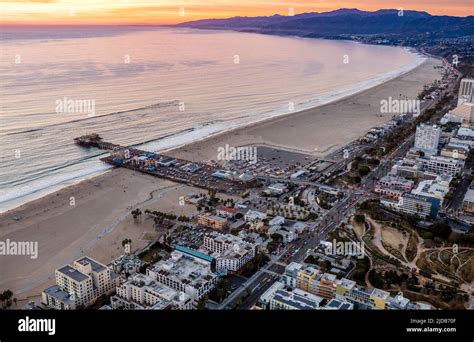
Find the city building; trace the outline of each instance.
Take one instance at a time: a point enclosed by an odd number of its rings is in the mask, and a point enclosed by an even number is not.
[[[306,170],[302,169],[303,170],[299,170],[294,173],[290,176],[290,179],[296,179],[300,177],[306,173]]]
[[[438,199],[442,202],[444,198],[449,191],[450,187],[450,183],[453,177],[446,175],[443,176],[439,176],[433,180],[426,180],[420,181],[416,189],[413,189],[411,193],[417,195],[421,195],[427,197],[434,197]]]
[[[441,156],[432,156],[429,158],[422,158],[418,159],[422,164],[424,170],[429,171],[435,173],[439,175],[447,174],[451,176],[455,176],[461,172],[464,166],[464,161],[457,159],[449,158]]]
[[[443,116],[440,122],[443,124],[446,124],[450,122],[457,123],[461,123],[463,127],[468,127],[473,126],[474,122],[474,102],[463,102]]]
[[[219,216],[207,214],[203,214],[198,216],[197,224],[214,229],[222,230],[227,228],[228,227],[228,223],[227,219]]]
[[[233,219],[238,212],[238,209],[236,208],[228,207],[224,206],[220,206],[216,208],[216,212],[219,216],[232,219],[232,217]]]
[[[269,306],[270,310],[315,310],[319,309],[323,298],[313,294],[303,291],[299,289],[293,289],[292,291],[283,289],[277,289],[271,298],[270,297]]]
[[[437,214],[440,208],[441,200],[437,198],[433,197],[429,197],[408,193],[407,193],[400,197],[397,208],[399,211],[409,215],[416,216],[424,219],[429,218],[433,219],[437,217]]]
[[[474,79],[466,78],[465,78],[461,80],[458,96],[458,101],[457,105],[459,106],[463,104],[463,103],[470,102],[470,103],[474,102]]]
[[[351,292],[356,286],[356,282],[345,278],[341,278],[340,280],[336,280],[335,282],[336,288],[335,292],[336,294],[336,298],[343,298],[347,296],[347,294]]]
[[[114,260],[111,264],[113,271],[118,274],[132,274],[138,272],[145,264],[141,259],[134,255],[123,255],[118,258]]]
[[[244,220],[248,222],[253,222],[262,221],[267,218],[267,214],[266,213],[258,212],[260,211],[249,210],[244,216]]]
[[[189,310],[193,309],[193,304],[189,295],[183,292],[179,292],[158,282],[154,279],[144,274],[135,273],[116,287],[116,295],[112,296],[110,305],[112,309],[123,309],[127,310],[136,309],[167,310],[171,309],[180,310]]]
[[[279,281],[275,281],[260,297],[259,300],[259,304],[260,304],[265,308],[269,308],[270,302],[273,298],[273,297],[277,290],[284,289],[285,286],[286,285]]]
[[[386,197],[394,199],[399,199],[399,198],[405,191],[403,190],[390,188],[388,187],[381,187],[377,186],[376,188],[375,186],[374,192]]]
[[[388,174],[383,177],[377,182],[377,187],[385,187],[402,190],[409,192],[413,187],[414,186],[414,182],[412,180],[408,180],[405,178],[398,176],[390,174]]]
[[[404,178],[420,178],[423,174],[423,168],[422,163],[416,160],[412,159],[405,158],[397,161],[395,165],[393,165],[390,174],[397,176]]]
[[[462,124],[463,122],[463,117],[455,114],[451,113],[447,113],[441,118],[440,123],[443,125],[445,125],[449,123],[457,123]]]
[[[466,160],[469,154],[469,145],[465,144],[458,144],[453,143],[452,145],[451,143],[441,149],[440,155],[444,157],[456,159]]]
[[[281,225],[284,224],[285,220],[285,218],[281,216],[276,216],[273,218],[268,222],[269,226]]]
[[[336,283],[335,285],[336,276],[334,274],[326,273],[321,273],[321,271],[310,265],[305,265],[298,269],[298,271],[296,274],[296,288],[300,289],[307,292],[314,294],[327,299],[335,298]],[[292,265],[293,269],[296,265]]]
[[[52,308],[62,310],[75,309],[80,306],[87,306],[95,302],[101,295],[110,294],[114,290],[118,280],[118,276],[106,266],[86,256],[77,260],[71,265],[66,265],[56,270],[55,275],[56,281],[55,285],[43,291],[42,296],[42,303]]]
[[[463,202],[463,210],[467,213],[474,213],[474,188],[470,188],[472,189],[468,189],[464,197]]]
[[[303,265],[299,263],[293,262],[292,262],[286,266],[282,278],[283,283],[287,286],[294,288],[297,287],[298,272],[303,268]]]
[[[274,226],[270,227],[269,232],[270,235],[277,234],[281,236],[284,243],[289,243],[293,241],[297,238],[297,234],[288,227],[283,227],[276,225],[278,226]]]
[[[282,183],[274,183],[267,187],[268,192],[275,195],[281,195],[288,191],[288,189],[286,185]]]
[[[76,304],[75,295],[69,293],[65,291],[58,285],[54,285],[42,291],[42,303],[50,308],[58,310],[76,310]]]
[[[218,280],[217,275],[212,272],[211,267],[212,262],[211,259],[202,258],[175,250],[171,254],[169,259],[159,261],[147,269],[147,275],[155,279],[160,283],[180,292],[183,292],[189,295],[193,301],[193,305],[196,305],[199,300],[214,288]]]
[[[308,304],[307,309],[342,310],[363,309],[419,309],[418,305],[411,302],[400,294],[394,297],[390,296],[389,292],[380,289],[374,288],[369,289],[357,286],[356,282],[345,278],[337,279],[334,274],[326,273],[321,273],[318,268],[308,265],[304,265],[293,262],[286,267],[284,272],[280,281],[273,284],[262,296],[260,301],[263,306],[272,309],[290,309],[294,307],[299,308],[298,304],[294,304],[294,301],[298,301],[297,296],[300,294],[311,294],[328,301],[325,306],[321,300],[318,305]],[[304,296],[308,299],[308,295]]]
[[[438,146],[441,132],[441,128],[435,125],[419,124],[416,129],[415,140],[415,148],[422,151],[428,155],[433,155],[437,154]]]
[[[216,261],[216,271],[220,273],[225,273],[231,271],[236,272],[243,268],[247,263],[255,257],[257,251],[258,243],[230,234],[221,234],[214,232],[205,236],[203,246],[205,249],[211,252]]]
[[[369,299],[373,307],[377,309],[387,309],[388,300],[390,296],[389,292],[374,288],[371,292],[369,296]]]
[[[328,303],[324,308],[326,310],[353,310],[355,305],[347,301],[338,299],[331,299]]]

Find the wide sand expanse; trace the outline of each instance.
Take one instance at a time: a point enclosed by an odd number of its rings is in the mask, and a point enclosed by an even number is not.
[[[178,214],[189,214],[190,208],[178,206],[179,197],[200,190],[123,169],[114,169],[106,174],[90,179],[29,203],[0,215],[0,240],[23,241],[38,241],[39,253],[37,260],[26,256],[0,256],[0,291],[8,288],[12,290],[17,298],[24,299],[29,296],[37,296],[45,287],[54,282],[54,270],[85,254],[107,264],[114,258],[122,254],[121,240],[131,238],[134,249],[143,247],[149,242],[148,238],[158,236],[150,220],[145,220],[140,224],[134,223],[129,211],[137,207],[163,211],[173,211]],[[216,159],[217,147],[226,145],[239,146],[253,143],[264,144],[302,151],[316,156],[325,154],[359,137],[372,127],[389,120],[393,114],[380,115],[380,100],[397,97],[401,94],[413,100],[425,85],[441,77],[432,67],[440,63],[430,58],[426,63],[399,78],[335,103],[274,119],[219,135],[170,152],[174,155],[193,160]]]
[[[323,156],[352,141],[363,135],[371,128],[389,121],[394,114],[389,113],[381,114],[381,100],[397,99],[401,96],[410,99],[415,99],[425,84],[429,84],[435,80],[441,78],[439,72],[434,69],[434,65],[441,65],[439,61],[431,58],[417,68],[391,81],[336,102],[269,120],[247,127],[240,128],[224,134],[218,135],[178,149],[174,155],[187,159],[196,160],[217,159],[217,148],[225,145],[238,146],[249,144],[263,144],[307,153],[317,156]]]

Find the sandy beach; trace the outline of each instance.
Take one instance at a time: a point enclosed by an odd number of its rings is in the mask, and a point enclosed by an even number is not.
[[[85,181],[21,206],[0,215],[0,240],[27,241],[37,241],[39,248],[38,259],[32,259],[28,256],[0,256],[0,290],[11,289],[19,300],[39,295],[43,289],[54,282],[54,270],[84,254],[107,264],[114,258],[122,254],[121,240],[131,238],[133,249],[142,248],[153,238],[159,237],[150,220],[145,220],[140,224],[133,221],[129,211],[137,207],[163,211],[172,211],[178,214],[190,214],[190,206],[179,207],[179,197],[194,192],[204,191],[123,169],[115,169],[102,175]],[[178,157],[199,161],[207,159],[216,159],[217,148],[226,144],[237,146],[252,144],[261,144],[304,152],[318,157],[326,154],[361,136],[368,130],[389,120],[393,114],[380,115],[380,100],[390,98],[397,98],[401,95],[413,99],[422,89],[424,85],[440,78],[438,72],[433,67],[441,62],[429,58],[424,64],[398,78],[334,103],[273,119],[212,137],[169,152]]]

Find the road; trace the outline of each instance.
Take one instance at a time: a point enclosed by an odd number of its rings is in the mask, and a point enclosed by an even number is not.
[[[258,301],[260,297],[277,279],[274,273],[280,273],[278,264],[280,260],[286,263],[303,261],[309,251],[319,245],[320,241],[327,239],[330,233],[336,230],[340,225],[355,209],[356,205],[372,197],[372,190],[377,179],[389,172],[395,161],[402,158],[413,145],[416,132],[412,132],[398,147],[385,156],[375,168],[361,181],[359,189],[340,189],[345,193],[345,197],[323,215],[317,219],[301,237],[293,243],[289,244],[283,252],[258,271],[218,306],[219,309],[227,309],[235,307],[239,298],[243,301],[239,309],[249,309]],[[336,172],[343,169],[358,156],[364,155],[366,146],[352,143],[346,146],[351,149],[350,158],[335,158],[347,148],[342,148],[331,155],[333,159],[340,160],[330,167],[330,173]],[[327,186],[326,184],[295,179],[288,180],[298,185]],[[420,114],[435,105],[439,101],[434,99],[423,103]],[[282,178],[263,176],[267,181],[289,181]],[[443,98],[445,94],[452,91],[454,84],[451,85],[440,94],[439,99]],[[248,288],[252,292],[248,297]],[[273,274],[265,273],[271,270]]]

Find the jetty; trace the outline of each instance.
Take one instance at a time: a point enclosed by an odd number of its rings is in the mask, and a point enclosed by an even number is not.
[[[104,162],[117,167],[122,167],[172,181],[206,189],[213,189],[219,192],[230,193],[236,193],[258,185],[257,179],[252,175],[224,169],[216,163],[204,163],[175,158],[167,155],[142,150],[132,147],[123,146],[105,141],[96,133],[75,138],[74,141],[77,145],[88,148],[96,148],[110,151],[110,155],[100,159]]]

